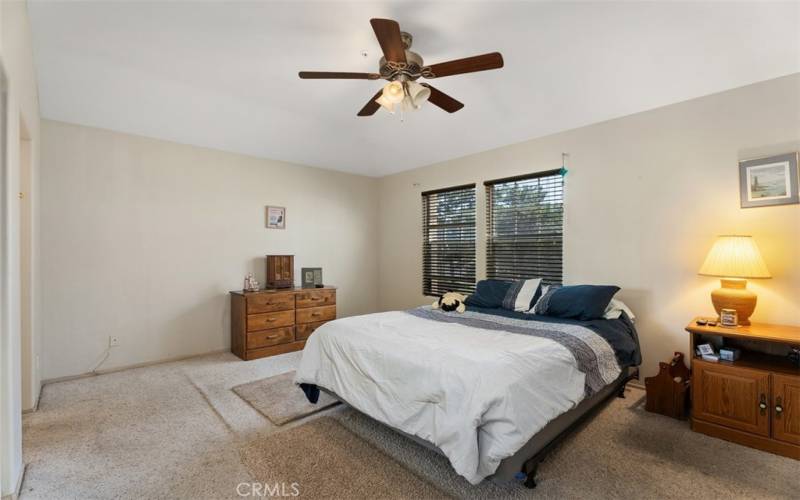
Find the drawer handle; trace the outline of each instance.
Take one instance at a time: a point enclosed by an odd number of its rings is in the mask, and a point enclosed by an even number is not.
[[[776,399],[775,413],[776,411],[776,418],[780,418],[780,417],[783,411],[782,402],[781,396]]]
[[[311,315],[311,316],[316,317],[321,315],[321,313],[317,312],[313,312]]]
[[[281,334],[276,334],[274,335],[270,335],[265,338],[269,340],[280,338],[278,337],[281,337]]]
[[[267,318],[266,321],[269,322],[273,322],[277,321],[277,318],[271,317],[273,318]]]
[[[759,406],[761,415],[765,415],[767,406],[765,394],[761,394]]]

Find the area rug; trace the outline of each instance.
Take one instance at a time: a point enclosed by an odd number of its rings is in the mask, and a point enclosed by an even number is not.
[[[236,386],[232,390],[276,425],[282,425],[315,413],[339,403],[336,399],[322,392],[316,405],[309,403],[301,389],[293,383],[296,372],[292,371],[275,376]]]
[[[387,455],[360,438],[331,417],[324,416],[290,429],[276,433],[249,443],[240,450],[242,460],[254,479],[255,483],[273,491],[277,489],[283,494],[305,498],[393,499],[398,498],[418,499],[449,498],[446,494],[427,481],[421,478]]]

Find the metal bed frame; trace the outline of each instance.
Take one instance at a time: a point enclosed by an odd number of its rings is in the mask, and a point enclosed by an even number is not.
[[[576,407],[569,410],[547,424],[513,455],[501,461],[495,473],[487,479],[497,482],[522,481],[525,487],[532,489],[536,487],[536,476],[539,466],[549,453],[602,409],[615,397],[624,398],[626,386],[629,381],[639,378],[639,367],[625,367],[617,379],[594,395],[581,401]],[[440,449],[433,444],[418,437],[411,435],[393,427],[383,424],[423,446],[443,455]],[[345,403],[352,408],[358,410],[334,392],[318,386],[320,390]]]

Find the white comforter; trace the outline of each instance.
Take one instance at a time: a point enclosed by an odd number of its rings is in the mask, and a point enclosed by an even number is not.
[[[357,409],[383,423],[433,443],[448,457],[455,471],[474,484],[493,473],[501,460],[513,454],[550,421],[579,403],[584,398],[584,376],[570,351],[555,341],[531,336],[428,320],[397,311],[345,318],[326,323],[317,329],[306,344],[296,376],[295,383],[310,383],[333,391]]]

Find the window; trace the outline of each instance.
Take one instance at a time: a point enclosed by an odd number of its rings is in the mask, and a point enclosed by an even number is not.
[[[563,269],[563,177],[558,169],[534,174],[485,182],[486,195],[487,245],[487,278],[499,278],[520,279],[541,277],[547,284],[561,284]]]
[[[476,207],[475,184],[461,186],[422,193],[423,229],[423,295],[440,295],[449,291],[472,293],[475,283],[475,250],[476,226],[475,211]]]

